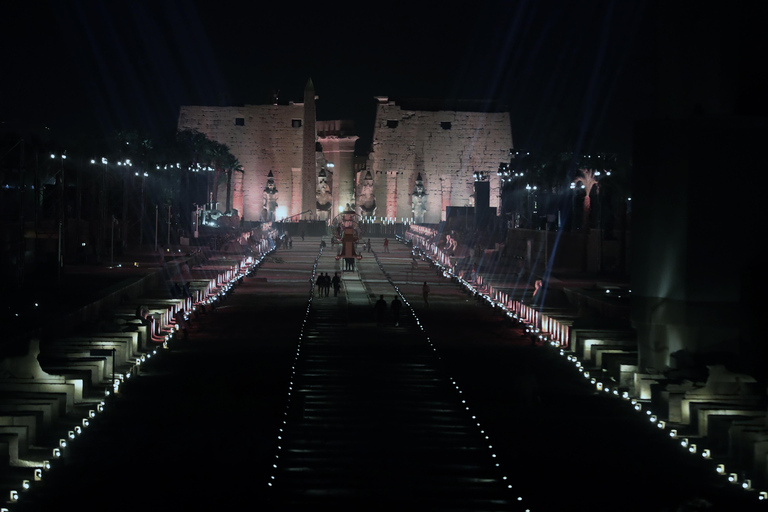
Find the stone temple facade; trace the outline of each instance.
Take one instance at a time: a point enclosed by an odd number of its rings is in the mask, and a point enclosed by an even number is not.
[[[423,101],[401,106],[385,97],[378,97],[372,152],[369,156],[369,165],[376,202],[375,216],[394,219],[398,222],[413,218],[423,208],[423,223],[437,223],[445,219],[447,206],[475,206],[475,174],[482,174],[490,183],[490,204],[485,206],[495,207],[498,214],[500,203],[500,179],[497,173],[500,163],[508,163],[512,140],[509,112],[491,112],[477,104],[457,104],[455,110],[429,109],[428,102]],[[363,190],[366,175],[361,177],[358,190]],[[458,109],[476,107],[477,111]]]
[[[442,110],[400,104],[378,96],[372,150],[364,166],[355,165],[354,147],[358,137],[353,134],[351,121],[316,121],[314,87],[310,79],[305,89],[304,102],[285,105],[248,105],[235,107],[182,106],[177,128],[198,130],[212,139],[227,145],[240,162],[245,172],[234,174],[232,180],[232,207],[247,221],[293,219],[330,219],[348,207],[354,207],[358,213],[381,220],[435,223],[445,219],[447,206],[474,206],[474,175],[481,172],[490,183],[490,206],[499,208],[500,182],[496,172],[501,162],[508,162],[512,141],[509,113],[470,109]],[[219,184],[219,209],[224,210],[225,184]]]

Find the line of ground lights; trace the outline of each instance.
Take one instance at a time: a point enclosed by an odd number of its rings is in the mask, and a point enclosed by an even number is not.
[[[287,427],[287,418],[290,410],[293,387],[296,376],[296,367],[299,361],[301,345],[304,335],[304,330],[308,321],[315,289],[314,285],[316,272],[323,251],[322,247],[313,263],[312,273],[309,283],[310,290],[308,303],[300,331],[296,353],[291,371],[291,377],[288,387],[287,400],[282,423],[278,430],[277,441],[277,450],[272,467],[273,471],[269,478],[268,486],[273,487],[275,482],[282,449],[282,437]],[[464,405],[466,413],[470,415],[480,434],[488,443],[488,448],[495,468],[501,472],[501,465],[499,461],[488,436],[475,415],[471,415],[471,411],[464,398],[460,388],[454,379],[449,377],[450,381],[460,396],[461,403]],[[420,329],[424,332],[424,328],[411,305],[392,280],[390,276],[384,269],[375,251],[372,251],[380,268],[405,304],[410,310]],[[514,487],[508,483],[508,477],[502,473],[501,478],[508,490]],[[433,351],[438,352],[436,348],[429,337],[424,333],[427,343],[432,347]],[[519,496],[515,499],[522,506],[523,497]],[[436,354],[437,359],[441,360],[440,354]],[[532,512],[527,507],[524,512]]]
[[[296,376],[296,367],[299,361],[301,346],[304,336],[304,332],[308,321],[312,303],[314,297],[315,279],[319,262],[323,252],[322,246],[313,264],[312,271],[309,281],[309,297],[303,320],[300,329],[296,352],[291,370],[291,377],[288,385],[287,398],[282,422],[278,430],[276,451],[274,460],[272,466],[272,472],[267,483],[268,487],[273,487],[276,479],[276,474],[282,449],[282,437],[287,427],[287,418],[290,411],[293,387]]]
[[[507,489],[511,491],[514,487],[509,481],[508,476],[504,473],[489,437],[483,428],[476,415],[471,414],[470,408],[467,404],[460,387],[452,377],[448,377],[458,394],[462,404],[465,408],[465,412],[470,415],[472,420],[478,429],[480,436],[487,442],[494,467],[500,472],[501,478]],[[381,262],[377,253],[373,251],[374,256],[378,264],[380,269],[403,302],[409,309],[417,325],[424,335],[426,341],[432,349],[437,359],[442,361],[442,358],[417,315],[413,307],[401,291]],[[523,506],[523,500],[522,496],[517,496],[516,500],[520,506]],[[524,508],[525,512],[531,512],[531,508]],[[398,235],[397,239],[402,239]]]
[[[152,335],[152,341],[163,344],[143,354],[135,360],[126,373],[115,374],[113,378],[113,384],[104,390],[104,399],[97,404],[95,409],[89,410],[87,416],[82,419],[81,424],[73,426],[51,451],[51,459],[42,461],[34,470],[31,479],[23,479],[19,485],[19,489],[10,489],[7,503],[11,505],[21,503],[26,492],[32,490],[36,482],[42,482],[45,473],[56,469],[57,461],[64,458],[69,450],[76,446],[75,441],[86,433],[92,421],[96,420],[99,415],[109,410],[110,403],[119,395],[122,384],[127,383],[132,375],[139,375],[139,370],[148,363],[152,356],[159,356],[158,349],[168,349],[168,343],[178,337],[179,329],[173,323],[163,330],[164,336],[160,337]],[[264,259],[266,253],[257,261],[251,263],[252,257],[246,258],[246,265],[240,267],[248,269],[236,275],[227,283],[203,300],[193,306],[190,314],[196,311],[198,306],[209,306],[214,308],[217,302],[223,299],[244,276],[251,275]],[[0,512],[12,512],[11,508],[1,506]],[[185,320],[189,321],[190,315],[185,314]]]
[[[559,342],[550,338],[549,333],[543,332],[535,325],[524,321],[514,312],[509,310],[506,305],[479,291],[469,282],[454,273],[451,268],[432,260],[426,252],[420,251],[419,256],[429,259],[441,275],[456,282],[478,298],[482,298],[488,305],[505,311],[508,317],[515,321],[526,324],[525,332],[530,336],[536,337],[543,343],[559,351],[559,355],[566,358],[597,390],[605,395],[625,401],[638,413],[644,413],[644,417],[660,431],[667,430],[667,423],[661,419],[648,408],[644,409],[643,404],[640,400],[631,397],[627,391],[621,391],[615,386],[596,377],[589,372],[575,354],[560,348]],[[744,490],[748,492],[757,492],[757,499],[761,501],[768,501],[768,491],[758,491],[752,487],[751,479],[740,480],[737,473],[728,472],[724,464],[716,464],[712,459],[711,449],[701,447],[692,442],[688,438],[679,436],[677,429],[668,429],[669,437],[677,443],[690,454],[707,461],[714,465],[713,470],[727,479],[731,484],[740,486]],[[410,245],[399,235],[397,239],[406,245]]]

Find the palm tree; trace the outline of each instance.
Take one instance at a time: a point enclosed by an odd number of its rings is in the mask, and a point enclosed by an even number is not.
[[[175,150],[178,156],[178,168],[181,172],[180,196],[178,200],[177,210],[180,214],[185,228],[190,228],[192,198],[193,194],[190,188],[190,175],[192,171],[210,167],[210,154],[211,142],[205,134],[193,129],[187,129],[177,132]],[[204,201],[199,201],[199,205],[207,201],[207,196]]]
[[[231,212],[232,207],[231,201],[232,185],[232,178],[233,172],[245,173],[242,165],[236,157],[230,154],[226,161],[224,163],[224,171],[227,177],[226,196],[225,213]],[[240,212],[241,216],[242,212]]]
[[[583,202],[583,208],[582,229],[585,233],[589,230],[589,226],[591,206],[590,194],[594,188],[596,194],[599,194],[599,184],[597,179],[596,170],[594,169],[584,167],[579,169],[579,176],[574,180],[574,184],[580,183],[585,192],[585,196]]]
[[[214,205],[218,203],[218,185],[222,172],[226,172],[227,163],[234,157],[231,153],[227,145],[214,141],[208,140],[207,153],[214,170],[213,176],[209,176],[208,185],[208,194],[211,198],[211,200]]]

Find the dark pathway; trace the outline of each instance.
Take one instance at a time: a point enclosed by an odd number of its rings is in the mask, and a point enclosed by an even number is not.
[[[309,297],[309,281],[320,240],[306,239],[267,263],[219,308],[194,325],[188,343],[177,343],[125,387],[116,405],[98,418],[87,434],[75,441],[65,457],[13,511],[96,510],[122,511],[199,510],[306,510],[324,507],[335,510],[452,510],[613,511],[676,512],[686,502],[702,496],[716,507],[701,510],[743,511],[760,509],[714,477],[707,466],[689,456],[625,407],[626,403],[598,395],[562,358],[542,349],[528,347],[520,331],[511,328],[493,311],[476,303],[427,267],[411,271],[407,248],[393,243],[381,262],[413,305],[440,356],[438,360],[413,319],[377,330],[364,299],[384,293],[388,301],[395,292],[370,254],[359,263],[365,289],[357,304],[331,297],[314,299],[294,378],[292,371]],[[502,470],[497,470],[484,440],[463,412],[464,399],[491,442]],[[422,306],[420,285],[426,279],[432,288],[429,308]],[[330,254],[321,257],[318,270],[333,272],[337,264]],[[448,376],[461,386],[460,398]],[[290,406],[285,409],[293,377]]]
[[[514,499],[493,463],[492,452],[461,402],[461,396],[437,367],[437,360],[431,347],[415,330],[391,326],[375,329],[373,322],[350,321],[343,299],[321,298],[315,300],[296,367],[292,398],[288,413],[274,480],[276,510],[400,510],[407,508],[426,510],[513,510]]]

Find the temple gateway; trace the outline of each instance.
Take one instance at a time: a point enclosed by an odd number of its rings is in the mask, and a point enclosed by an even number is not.
[[[303,103],[235,106],[231,107],[181,106],[178,129],[196,129],[211,139],[227,145],[243,166],[244,173],[235,173],[231,185],[232,208],[246,221],[297,220],[323,220],[332,218],[345,209],[353,209],[362,216],[395,222],[437,223],[445,219],[447,207],[483,207],[500,214],[500,179],[496,172],[500,164],[508,162],[512,141],[509,113],[488,102],[454,102],[446,109],[446,104],[426,101],[395,101],[378,96],[372,147],[368,156],[356,157],[354,152],[357,139],[351,122],[340,120],[316,120],[314,84],[309,80],[305,88]],[[487,184],[477,198],[475,182],[478,176]],[[220,183],[218,197],[226,197],[226,183]]]

